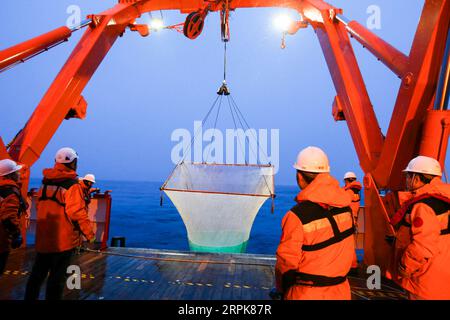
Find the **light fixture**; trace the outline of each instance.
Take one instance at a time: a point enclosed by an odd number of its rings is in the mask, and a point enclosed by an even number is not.
[[[154,31],[158,31],[164,28],[164,23],[162,19],[158,18],[152,18],[149,23],[149,25],[150,29]]]
[[[280,14],[275,17],[273,21],[273,24],[276,29],[282,32],[287,32],[294,22],[294,20],[287,14]]]

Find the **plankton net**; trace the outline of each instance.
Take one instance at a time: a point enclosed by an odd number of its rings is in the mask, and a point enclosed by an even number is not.
[[[194,251],[217,252],[245,252],[254,220],[261,207],[267,199],[272,198],[272,213],[274,205],[274,167],[270,164],[248,163],[245,156],[245,137],[241,139],[237,138],[238,142],[244,155],[244,164],[237,164],[208,162],[208,158],[202,162],[189,162],[185,161],[188,152],[184,152],[184,157],[175,167],[172,173],[160,189],[169,197],[177,209],[186,227],[190,249]],[[222,39],[224,43],[224,76],[223,83],[217,92],[217,97],[202,122],[202,127],[213,112],[217,108],[214,125],[215,132],[219,115],[223,100],[226,100],[234,125],[235,130],[238,130],[238,122],[242,131],[246,129],[254,135],[258,150],[268,159],[267,155],[261,149],[255,133],[250,128],[241,111],[231,95],[226,83],[226,64],[227,42],[229,37],[226,26],[222,31]],[[198,132],[194,136],[189,146],[189,154]],[[255,154],[254,150],[249,142],[249,149]],[[228,24],[223,17],[223,26]]]
[[[166,193],[177,209],[186,227],[189,241],[190,249],[194,251],[225,252],[245,252],[253,222],[260,208],[268,198],[273,198],[273,165],[249,165],[181,162],[177,167],[161,189]]]
[[[232,164],[208,162],[208,158],[203,162],[189,162],[184,160],[188,155],[196,137],[195,135],[189,146],[189,151],[184,153],[184,157],[175,167],[172,173],[164,183],[161,189],[171,200],[179,212],[186,227],[190,250],[195,251],[218,252],[245,252],[254,220],[261,207],[267,199],[272,198],[272,211],[273,213],[274,185],[274,167],[270,164],[251,164],[245,159],[243,164]],[[253,133],[239,108],[230,94],[225,82],[217,91],[218,96],[202,122],[202,126],[217,106],[217,112],[213,130],[216,130],[217,120],[222,104],[223,95],[225,96],[234,122],[235,130],[238,130],[237,121]],[[238,143],[244,153],[245,138],[241,142],[238,136]],[[267,157],[257,141],[258,150]],[[250,144],[249,149],[255,153]]]

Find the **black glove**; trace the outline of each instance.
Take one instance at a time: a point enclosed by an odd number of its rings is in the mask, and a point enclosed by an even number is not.
[[[394,244],[395,240],[395,236],[392,236],[389,235],[385,236],[385,240],[391,247]]]
[[[12,237],[11,246],[12,250],[13,249],[19,248],[22,244],[23,243],[23,239],[20,233]]]
[[[270,298],[273,300],[283,300],[283,294],[280,292],[275,288],[273,288],[269,293]]]
[[[296,282],[296,277],[297,271],[295,270],[289,270],[282,275],[282,286],[283,292],[287,292],[291,286],[293,286]]]
[[[7,220],[2,221],[3,226],[9,234],[14,234],[12,235],[19,234],[20,234],[20,229],[9,219],[5,219]]]

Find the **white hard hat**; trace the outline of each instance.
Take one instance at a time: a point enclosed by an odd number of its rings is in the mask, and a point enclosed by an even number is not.
[[[344,180],[353,178],[355,179],[357,178],[355,173],[353,172],[346,172],[344,176]]]
[[[86,174],[83,178],[82,180],[83,180],[89,181],[93,183],[97,182],[95,180],[95,176],[92,174]]]
[[[0,160],[0,176],[5,176],[12,173],[17,171],[21,169],[22,167],[22,165],[18,165],[15,161],[8,159],[3,159],[5,160]]]
[[[418,156],[409,162],[407,167],[402,171],[404,172],[408,172],[426,174],[437,176],[442,176],[442,172],[441,167],[439,163],[436,159],[430,157],[424,156]]]
[[[330,172],[329,160],[327,156],[324,151],[317,147],[310,146],[300,151],[298,155],[296,163],[292,166],[297,170],[315,173],[319,173]]]
[[[67,147],[65,147],[58,150],[55,156],[55,161],[58,163],[71,163],[74,159],[78,158],[76,151],[71,148]]]

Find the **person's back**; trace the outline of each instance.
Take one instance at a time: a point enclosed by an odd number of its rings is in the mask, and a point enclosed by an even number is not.
[[[53,300],[62,299],[67,271],[76,247],[81,244],[80,232],[91,242],[96,241],[88,216],[82,189],[78,181],[76,172],[78,156],[72,148],[61,148],[56,154],[54,167],[43,171],[44,176],[43,183],[38,193],[36,237],[36,257],[27,285],[25,295],[25,300],[34,300],[38,299],[41,285],[48,275],[46,295],[46,299]]]
[[[54,168],[44,170],[44,176],[43,183],[38,193],[37,212],[36,241],[36,251],[43,253],[60,252],[72,249],[79,245],[80,233],[77,226],[75,226],[73,217],[80,213],[82,214],[85,207],[83,192],[78,182],[76,172],[60,164],[56,164]]]
[[[329,299],[351,299],[350,289],[346,276],[351,267],[354,250],[353,234],[354,230],[352,214],[350,208],[351,198],[349,194],[339,187],[339,182],[328,174],[329,169],[317,170],[313,172],[314,168],[307,168],[302,172],[303,165],[293,166],[298,170],[297,177],[301,191],[296,198],[297,204],[284,217],[282,223],[282,236],[277,250],[276,277],[277,290],[283,292],[285,299],[312,299],[316,300]]]

